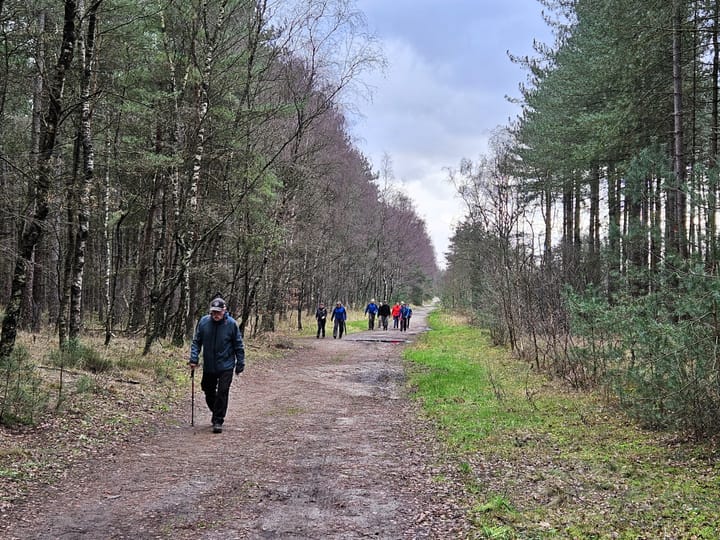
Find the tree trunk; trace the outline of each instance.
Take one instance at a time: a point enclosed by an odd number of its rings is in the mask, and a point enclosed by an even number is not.
[[[654,277],[658,275],[660,268],[660,263],[662,256],[662,195],[662,180],[659,175],[655,180],[654,188],[652,194],[652,199],[653,205],[651,223],[650,249],[651,253],[650,265],[651,273]]]
[[[590,204],[589,227],[589,237],[588,241],[589,251],[589,266],[592,283],[599,284],[601,279],[599,271],[600,267],[600,182],[600,171],[598,166],[594,165],[591,170],[590,183]]]
[[[105,340],[104,344],[107,348],[111,340],[113,324],[113,309],[114,297],[112,293],[112,282],[113,252],[110,225],[110,210],[111,188],[110,177],[111,149],[110,137],[108,136],[106,142],[106,164],[103,194],[103,238],[105,249],[105,260],[106,258],[104,281],[105,307]]]
[[[66,209],[66,242],[64,246],[64,255],[59,290],[59,307],[57,321],[59,347],[64,349],[69,339],[69,308],[71,301],[71,293],[75,246],[77,236],[75,219],[78,213],[79,197],[78,179],[80,164],[80,131],[79,128],[74,143],[72,173],[67,180],[65,189]]]
[[[18,253],[15,264],[10,299],[6,308],[2,328],[2,336],[0,340],[0,360],[8,359],[13,350],[17,334],[17,325],[21,309],[22,294],[27,278],[27,268],[32,258],[33,252],[43,232],[42,227],[49,213],[49,193],[52,180],[52,157],[56,144],[57,131],[62,117],[62,101],[67,72],[71,65],[74,51],[76,4],[74,0],[64,0],[64,13],[63,37],[53,79],[48,92],[49,105],[46,113],[41,140],[35,189],[34,211],[30,210],[29,221],[19,240]]]
[[[209,90],[215,57],[215,50],[221,29],[225,21],[225,7],[228,1],[222,1],[212,29],[205,26],[202,33],[205,39],[203,65],[198,67],[201,74],[201,80],[198,89],[196,148],[193,158],[187,207],[183,225],[178,227],[179,233],[177,242],[179,253],[180,296],[173,336],[173,344],[181,346],[188,331],[190,310],[190,275],[192,270],[193,256],[197,249],[197,234],[196,230],[199,188],[201,180],[202,164],[205,154],[205,145],[206,123],[210,108]],[[208,0],[202,2],[200,21],[207,26],[209,16]]]
[[[621,250],[620,217],[621,219],[620,206],[620,180],[613,166],[609,166],[608,171],[607,192],[609,225],[608,240],[608,273],[611,275],[620,271]],[[608,281],[608,294],[611,299],[615,289],[616,279],[610,278]]]
[[[553,224],[552,213],[552,209],[553,199],[551,187],[549,185],[549,178],[546,178],[543,194],[544,198],[544,209],[543,218],[545,227],[544,234],[544,239],[543,262],[549,269],[552,261],[552,228]]]
[[[635,296],[642,296],[646,291],[644,279],[645,273],[645,259],[647,252],[645,229],[642,217],[642,208],[644,197],[643,188],[645,181],[640,172],[636,172],[627,176],[625,194],[625,207],[627,215],[627,231],[625,238],[628,275],[628,281],[631,293]]]
[[[90,213],[90,191],[94,178],[94,151],[92,139],[90,91],[97,18],[97,12],[102,0],[94,0],[85,15],[88,21],[87,36],[79,41],[82,65],[81,86],[81,118],[80,139],[83,158],[82,162],[83,168],[82,180],[79,189],[77,224],[72,270],[72,280],[70,292],[70,313],[69,336],[71,340],[79,338],[82,323],[82,303],[84,270],[87,239],[89,234]]]
[[[566,179],[563,184],[563,216],[562,261],[563,275],[569,280],[574,266],[573,261],[574,216],[574,182],[570,179]]]
[[[682,32],[682,4],[681,0],[674,0],[672,47],[673,103],[673,167],[674,179],[668,189],[666,207],[666,246],[669,253],[674,253],[686,257],[687,244],[684,238],[684,198],[682,194],[685,181],[684,146],[683,135],[682,71],[681,56]]]
[[[44,86],[45,60],[44,39],[38,39],[38,49],[34,57],[37,69],[33,87],[33,101],[31,121],[31,153],[33,165],[37,171],[41,132],[42,112],[42,98]],[[36,330],[39,326],[39,320],[36,314],[34,293],[39,289],[35,287],[38,252],[34,249],[32,259],[28,267],[27,283],[24,291],[23,306],[20,319],[20,325],[25,329],[32,328]],[[38,16],[37,36],[42,36],[45,31],[46,14],[43,9]],[[31,185],[27,195],[27,207],[32,207],[35,194]]]
[[[718,78],[720,74],[720,41],[719,36],[720,2],[715,2],[712,26],[712,46],[713,50],[712,61],[712,91],[709,165],[710,171],[708,175],[707,196],[706,252],[706,268],[710,273],[715,273],[718,260],[717,227],[718,169],[719,162],[718,158],[719,118],[719,97]]]

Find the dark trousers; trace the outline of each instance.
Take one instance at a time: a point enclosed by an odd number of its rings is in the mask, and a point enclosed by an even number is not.
[[[345,321],[344,321],[336,319],[334,321],[333,333],[333,337],[341,339],[344,331],[345,331]]]
[[[381,325],[384,331],[388,329],[388,320],[389,316],[385,315],[381,315],[380,318]]]
[[[316,337],[321,337],[319,336],[325,337],[325,329],[326,319],[322,318],[317,320],[317,333]]]
[[[374,330],[374,327],[376,314],[372,313],[369,313],[369,330]]]
[[[393,319],[393,328],[398,328],[399,318],[399,317],[394,316]]]
[[[408,326],[408,319],[404,317],[402,317],[400,321],[400,330],[402,331],[406,331]]]
[[[211,373],[204,371],[201,382],[201,387],[205,395],[207,405],[212,412],[212,423],[222,425],[227,411],[229,395],[229,391],[233,377],[233,369],[217,373]]]

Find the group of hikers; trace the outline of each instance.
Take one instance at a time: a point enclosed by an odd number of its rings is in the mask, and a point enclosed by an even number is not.
[[[213,433],[222,433],[224,421],[228,406],[229,391],[234,377],[243,373],[245,366],[245,353],[243,339],[237,323],[228,313],[227,306],[219,292],[212,299],[207,314],[201,317],[196,326],[190,350],[189,366],[192,379],[202,354],[203,362],[201,385],[210,414]],[[380,326],[384,330],[388,329],[389,317],[393,318],[393,328],[405,332],[409,327],[412,311],[409,305],[403,302],[396,302],[392,308],[384,301],[378,305],[373,298],[367,305],[364,312],[368,317],[368,329],[374,331],[376,316],[380,319]],[[337,301],[335,308],[331,311],[330,320],[334,322],[333,337],[341,339],[346,330],[347,312],[341,301]],[[317,328],[316,338],[325,337],[325,324],[329,313],[322,301],[316,310]],[[194,381],[193,383],[193,418],[194,416]]]
[[[396,302],[392,309],[384,300],[378,305],[373,298],[367,305],[363,313],[368,316],[368,330],[375,330],[375,318],[379,317],[379,327],[387,331],[390,316],[393,320],[393,328],[405,332],[409,327],[412,311],[409,305],[404,302]],[[341,301],[337,301],[335,306],[330,315],[330,320],[334,322],[333,327],[333,339],[341,339],[346,330],[347,312]],[[325,337],[325,329],[328,313],[324,303],[320,302],[316,311],[315,316],[317,323],[317,329],[316,338]]]

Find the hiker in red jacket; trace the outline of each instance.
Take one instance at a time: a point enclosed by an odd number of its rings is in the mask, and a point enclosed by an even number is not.
[[[399,323],[400,317],[401,307],[399,302],[396,302],[391,311],[391,314],[393,318],[393,329],[398,329],[399,327]]]

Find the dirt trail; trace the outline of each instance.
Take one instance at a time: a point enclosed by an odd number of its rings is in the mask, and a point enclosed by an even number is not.
[[[416,406],[405,397],[401,351],[404,343],[426,329],[424,308],[415,309],[410,330],[404,334],[396,330],[353,333],[338,341],[332,338],[299,340],[299,347],[284,360],[255,363],[250,355],[246,372],[233,382],[224,433],[212,434],[202,394],[197,387],[195,426],[189,426],[189,397],[186,417],[159,427],[156,434],[101,460],[87,462],[64,481],[49,487],[17,509],[13,519],[0,525],[0,537],[24,539],[116,539],[123,538],[224,539],[287,538],[304,539],[399,538],[459,538],[467,527],[452,465],[445,462],[428,425],[418,418]]]

